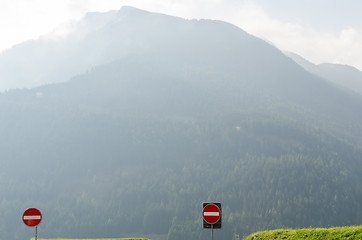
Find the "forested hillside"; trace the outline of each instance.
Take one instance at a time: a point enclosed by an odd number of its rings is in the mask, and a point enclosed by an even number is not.
[[[0,188],[1,202],[0,239],[21,239],[32,236],[34,232],[21,222],[22,212],[29,207],[36,207],[42,211],[43,219],[38,231],[40,238],[95,238],[139,236],[173,240],[202,239],[209,236],[209,231],[202,229],[202,202],[217,201],[223,204],[223,228],[214,233],[222,239],[231,239],[235,233],[245,236],[255,231],[285,227],[321,227],[360,224],[362,220],[362,144],[362,100],[305,71],[275,48],[234,26],[219,21],[187,20],[149,13],[137,10],[132,19],[138,19],[139,29],[146,20],[155,28],[166,25],[168,34],[147,30],[152,39],[151,51],[128,54],[110,63],[98,66],[63,83],[53,84],[30,89],[18,89],[0,93],[0,143],[1,151]]]

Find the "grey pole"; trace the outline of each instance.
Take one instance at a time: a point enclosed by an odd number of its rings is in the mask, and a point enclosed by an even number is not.
[[[35,240],[37,240],[37,225],[35,228]]]
[[[211,240],[213,240],[213,224],[211,224]],[[36,240],[36,239],[35,238],[35,240]]]

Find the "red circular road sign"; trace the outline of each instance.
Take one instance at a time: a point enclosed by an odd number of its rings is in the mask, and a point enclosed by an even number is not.
[[[42,215],[40,211],[38,209],[34,208],[28,208],[24,213],[22,218],[24,223],[28,226],[30,227],[34,227],[36,226],[40,223],[42,219]]]
[[[218,222],[221,216],[221,212],[219,208],[219,207],[214,204],[209,204],[205,206],[203,210],[203,218],[206,222],[210,224],[214,224]]]

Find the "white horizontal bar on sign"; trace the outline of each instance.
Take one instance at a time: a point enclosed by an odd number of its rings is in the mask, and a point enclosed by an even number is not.
[[[34,215],[32,216],[24,216],[24,220],[28,220],[41,219],[41,216],[39,215]]]
[[[218,216],[221,214],[218,212],[204,212],[204,216]]]

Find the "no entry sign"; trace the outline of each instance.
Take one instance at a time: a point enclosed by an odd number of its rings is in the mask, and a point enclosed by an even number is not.
[[[221,203],[203,203],[203,210],[202,212],[204,224],[204,228],[221,228],[222,211],[221,210]]]
[[[203,217],[206,222],[210,224],[214,224],[219,220],[221,215],[220,210],[215,204],[209,204],[205,206],[203,210]]]
[[[28,208],[24,213],[22,218],[24,223],[28,226],[30,227],[34,227],[36,226],[40,223],[42,219],[42,215],[40,211],[38,209],[34,208]]]

